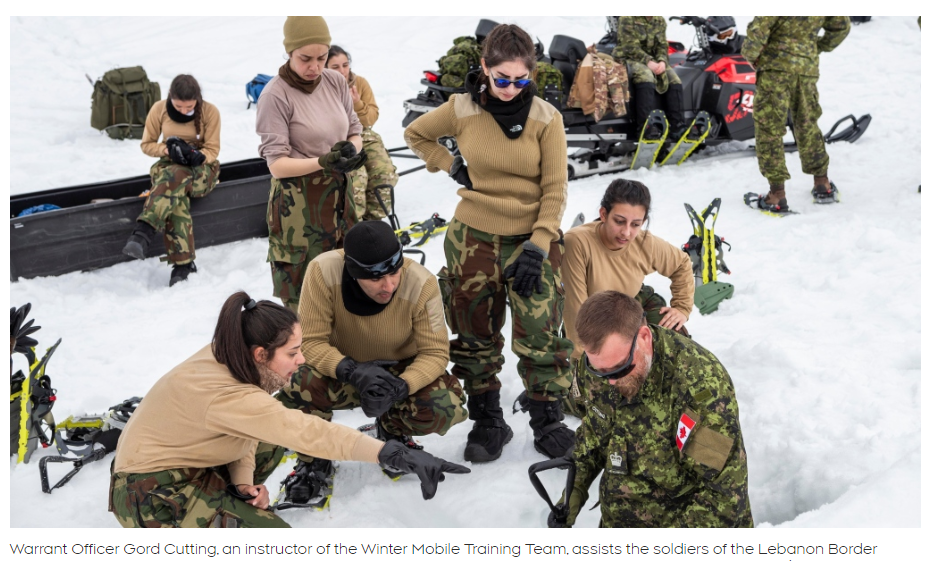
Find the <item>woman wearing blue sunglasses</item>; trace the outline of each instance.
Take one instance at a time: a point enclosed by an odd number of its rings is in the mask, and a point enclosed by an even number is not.
[[[475,422],[465,450],[465,460],[483,462],[496,460],[514,433],[505,422],[500,404],[503,335],[507,306],[511,309],[513,351],[518,357],[517,370],[530,397],[530,410],[535,449],[550,457],[561,457],[574,444],[574,433],[561,422],[563,415],[559,399],[567,393],[570,383],[568,357],[573,347],[558,332],[563,313],[564,291],[559,270],[564,250],[559,227],[565,207],[567,188],[567,149],[562,117],[554,107],[535,95],[536,54],[531,36],[515,25],[499,25],[488,34],[483,44],[481,65],[466,77],[467,93],[454,95],[440,107],[418,118],[405,131],[406,142],[432,172],[445,171],[460,185],[460,200],[444,240],[447,266],[439,273],[451,332],[458,337],[449,343],[453,371],[467,391],[469,415]],[[461,154],[454,157],[436,141],[443,136],[455,137]],[[512,399],[521,389],[510,387]]]

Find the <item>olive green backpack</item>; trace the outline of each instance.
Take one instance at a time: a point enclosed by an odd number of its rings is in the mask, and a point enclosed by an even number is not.
[[[459,88],[464,86],[465,77],[471,69],[480,65],[481,55],[481,47],[476,39],[470,36],[462,36],[453,40],[454,44],[443,57],[438,60],[439,70],[441,74],[440,82],[442,86]]]
[[[141,139],[147,114],[152,105],[161,98],[159,84],[148,80],[145,70],[140,66],[112,69],[95,82],[92,97],[91,127],[106,132],[110,138],[122,140],[126,138]]]

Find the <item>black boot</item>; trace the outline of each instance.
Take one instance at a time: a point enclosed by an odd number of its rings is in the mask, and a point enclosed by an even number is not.
[[[666,108],[665,113],[669,123],[670,128],[670,132],[667,138],[676,143],[686,131],[687,126],[684,115],[684,96],[682,84],[670,84],[667,91],[664,95],[665,106]]]
[[[572,449],[575,443],[575,433],[560,421],[564,418],[559,401],[540,401],[530,400],[530,424],[534,434],[534,446],[536,450],[552,459],[565,457]]]
[[[125,254],[136,259],[144,259],[146,251],[156,231],[151,225],[143,221],[137,221],[136,225],[132,233],[122,251]]]
[[[172,271],[169,284],[170,287],[175,285],[177,283],[186,280],[191,273],[196,273],[197,269],[193,261],[186,264],[174,265]]]
[[[500,390],[495,390],[468,397],[469,418],[476,421],[468,436],[464,456],[465,460],[473,462],[489,462],[499,458],[506,443],[510,441],[513,436],[513,432],[503,419],[503,411],[500,405]]]
[[[656,95],[654,83],[644,83],[634,85],[635,117],[636,117],[635,124],[636,128],[635,139],[639,140],[641,133],[643,133],[643,137],[648,140],[654,140],[662,137],[662,130],[652,126],[650,130],[644,132],[644,128],[647,123],[650,112],[656,108]]]

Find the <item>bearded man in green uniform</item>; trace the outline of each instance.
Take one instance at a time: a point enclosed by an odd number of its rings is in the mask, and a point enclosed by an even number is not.
[[[603,472],[600,485],[601,527],[753,527],[753,522],[748,494],[748,471],[734,388],[727,371],[712,353],[677,332],[645,323],[642,307],[632,298],[614,290],[594,294],[581,306],[577,321],[578,338],[585,352],[577,363],[578,375],[586,377],[586,415],[576,435],[576,446],[572,458],[576,467],[576,479],[568,494],[568,516],[566,520],[550,519],[550,527],[572,526],[589,493],[590,484]]]
[[[785,162],[783,143],[787,115],[791,113],[793,133],[797,143],[804,173],[814,176],[813,198],[816,203],[832,203],[837,201],[837,187],[827,178],[829,160],[822,133],[817,122],[822,113],[817,89],[820,53],[832,51],[841,43],[850,31],[851,24],[848,16],[757,16],[750,23],[741,53],[757,70],[756,91],[753,110],[759,171],[769,182],[769,193],[759,198],[760,209],[776,212],[788,211],[784,184],[790,177]]]

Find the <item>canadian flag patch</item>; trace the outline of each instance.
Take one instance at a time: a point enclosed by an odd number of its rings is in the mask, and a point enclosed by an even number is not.
[[[677,447],[681,451],[684,447],[689,436],[692,430],[695,425],[695,421],[683,412],[679,420],[675,438]]]

